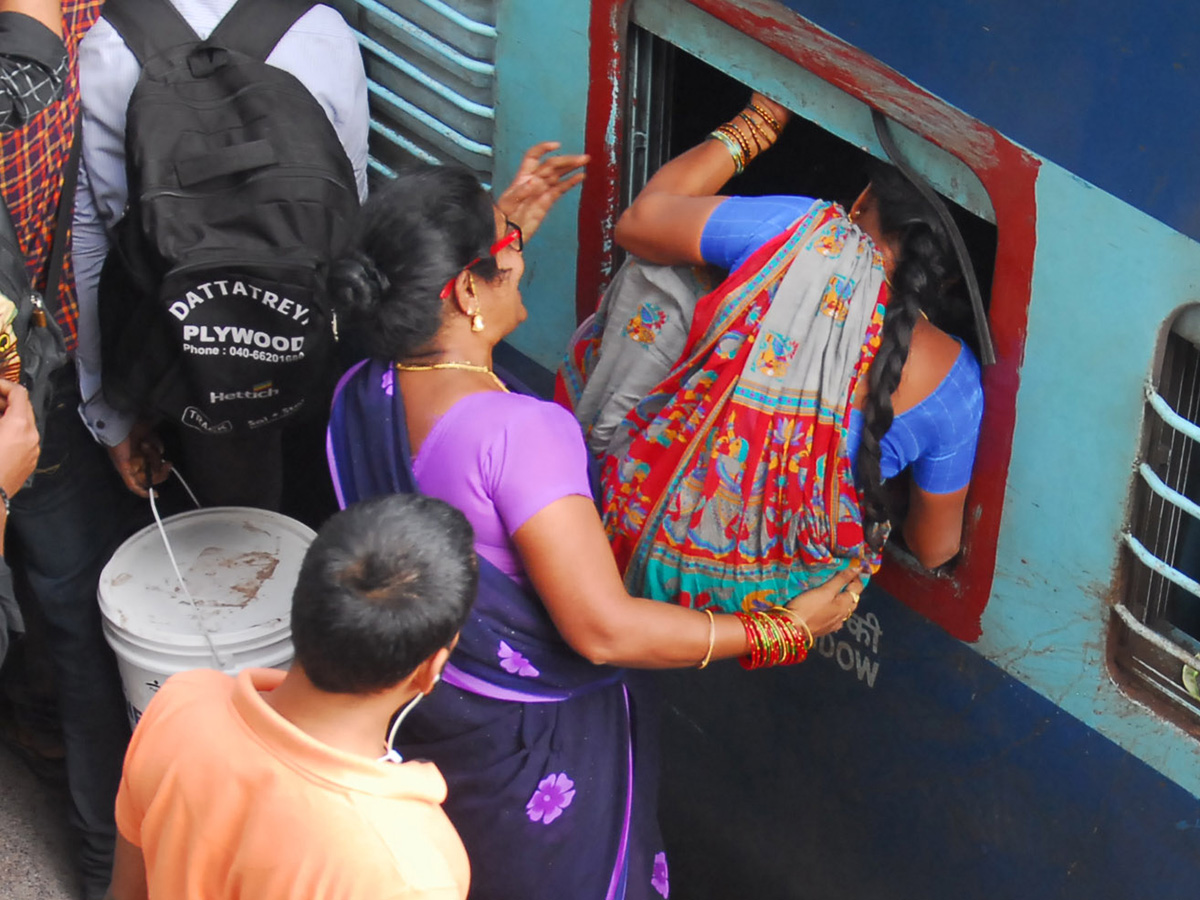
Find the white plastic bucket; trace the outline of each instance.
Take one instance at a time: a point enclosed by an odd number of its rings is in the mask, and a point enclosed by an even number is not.
[[[316,533],[302,523],[276,513],[243,507],[216,507],[187,512],[164,519],[163,525],[188,590],[181,588],[156,523],[131,536],[112,557],[101,574],[98,596],[106,638],[115,652],[132,723],[136,723],[165,678],[177,672],[199,668],[217,668],[231,674],[248,667],[286,667],[293,657],[290,629],[291,598],[303,556]]]

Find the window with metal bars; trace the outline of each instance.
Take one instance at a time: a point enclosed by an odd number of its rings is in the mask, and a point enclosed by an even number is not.
[[[1129,527],[1123,535],[1122,598],[1116,605],[1114,657],[1119,669],[1132,677],[1132,684],[1170,702],[1165,707],[1200,737],[1200,688],[1196,683],[1200,649],[1200,400],[1200,307],[1191,307],[1176,318],[1165,336],[1158,373],[1146,389],[1145,421],[1141,457],[1136,466]]]
[[[371,109],[369,166],[373,178],[393,178],[398,167],[413,159],[436,163],[457,162],[472,170],[486,186],[491,184],[493,171],[496,0],[338,0],[337,6],[356,33],[363,51]]]

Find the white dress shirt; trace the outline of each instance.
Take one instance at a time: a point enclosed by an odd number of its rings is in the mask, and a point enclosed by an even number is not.
[[[125,124],[128,102],[140,74],[139,63],[112,26],[101,17],[80,43],[79,56],[83,135],[72,244],[79,309],[76,361],[82,398],[81,415],[96,439],[111,447],[126,439],[136,417],[112,409],[101,396],[101,362],[97,296],[101,269],[110,247],[110,234],[126,208]],[[367,142],[369,119],[365,72],[356,38],[341,16],[330,7],[318,4],[301,17],[278,43],[266,62],[295,75],[318,101],[332,122],[353,166],[360,198],[366,199]],[[207,38],[232,6],[235,0],[172,0],[173,4],[201,39]]]

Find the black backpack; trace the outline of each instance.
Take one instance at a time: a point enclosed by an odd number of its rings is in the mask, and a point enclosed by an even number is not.
[[[327,262],[346,243],[359,203],[353,170],[334,129],[319,103],[293,75],[263,62],[278,41],[313,4],[311,0],[239,0],[207,40],[201,42],[168,0],[107,0],[103,13],[143,67],[128,107],[126,133],[129,209],[116,227],[99,284],[99,308],[104,394],[114,408],[170,418],[208,434],[226,434],[273,426],[289,418],[327,387],[332,371],[336,323],[321,287]]]

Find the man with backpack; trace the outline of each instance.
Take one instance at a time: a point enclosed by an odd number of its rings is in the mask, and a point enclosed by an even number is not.
[[[84,418],[130,490],[142,495],[167,474],[154,428],[170,422],[183,470],[206,503],[280,508],[285,430],[314,412],[329,384],[335,327],[319,286],[323,264],[348,234],[359,200],[366,196],[367,112],[365,73],[355,36],[335,10],[303,0],[113,0],[80,48],[84,119],[80,193],[75,216],[74,245],[81,313],[79,362]]]
[[[103,637],[96,594],[100,570],[129,523],[128,494],[79,418],[75,368],[67,363],[50,376],[55,397],[38,423],[44,435],[32,484],[11,497],[5,546],[6,560],[12,564],[26,624],[40,620],[44,643],[35,646],[31,634],[10,649],[3,692],[11,708],[0,719],[5,741],[42,770],[65,759],[69,820],[78,834],[78,860],[86,898],[101,897],[111,866],[115,829],[112,812],[129,726],[115,660]],[[33,288],[43,296],[49,317],[59,324],[67,351],[75,351],[78,317],[68,236],[72,198],[68,175],[75,167],[71,157],[79,105],[77,61],[79,42],[99,14],[102,0],[62,0],[56,21],[69,58],[62,99],[28,119],[23,127],[0,136],[0,186]],[[61,724],[61,739],[50,728]]]

